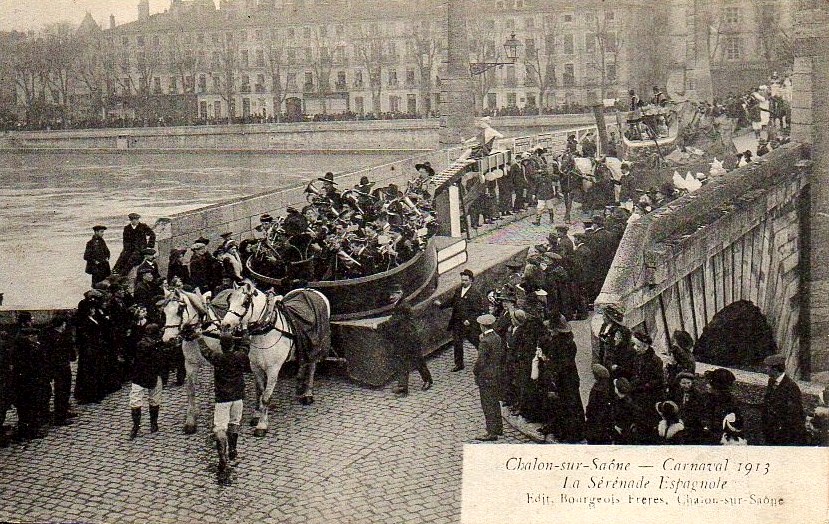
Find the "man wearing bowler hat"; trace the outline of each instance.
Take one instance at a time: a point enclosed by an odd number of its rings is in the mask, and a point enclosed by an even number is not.
[[[109,262],[110,252],[103,237],[103,233],[107,228],[102,225],[97,225],[93,227],[93,237],[86,243],[84,257],[86,264],[85,272],[91,276],[91,283],[93,286],[97,283],[102,281],[111,274],[111,270]]]
[[[495,441],[503,432],[503,424],[499,400],[502,375],[503,349],[501,337],[493,330],[496,319],[492,314],[484,314],[475,319],[480,328],[480,342],[478,346],[478,358],[474,367],[475,381],[479,388],[481,404],[486,424],[486,433],[474,440],[485,441]]]
[[[786,374],[785,363],[785,356],[781,354],[767,356],[764,362],[769,379],[764,398],[762,410],[762,426],[766,444],[771,445],[802,445],[806,444],[805,417],[802,404],[801,392],[797,384]]]
[[[454,353],[454,367],[451,371],[456,372],[464,369],[464,351],[463,346],[464,340],[468,340],[473,346],[477,347],[479,341],[478,330],[475,324],[475,320],[484,310],[484,300],[482,295],[477,289],[473,288],[474,274],[470,269],[465,269],[460,273],[461,283],[460,288],[456,289],[451,298],[445,302],[435,299],[434,304],[442,309],[453,308],[447,329],[452,333]]]
[[[141,217],[138,213],[130,213],[128,216],[130,222],[123,228],[123,248],[113,268],[113,272],[120,274],[127,274],[136,266],[141,263],[143,250],[147,248],[154,248],[156,239],[155,234],[149,226],[139,221]]]

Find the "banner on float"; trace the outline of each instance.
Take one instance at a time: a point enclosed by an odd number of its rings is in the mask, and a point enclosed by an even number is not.
[[[602,523],[642,524],[676,522],[687,524],[718,522],[772,524],[829,523],[828,448],[798,447],[696,446],[660,446],[512,445],[467,444],[464,449],[462,508],[462,522],[466,524],[572,522],[581,524]]]

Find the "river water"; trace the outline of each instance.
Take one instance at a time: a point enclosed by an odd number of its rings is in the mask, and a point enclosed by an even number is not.
[[[91,281],[84,271],[83,251],[93,225],[102,224],[108,227],[105,237],[114,262],[121,250],[121,232],[130,211],[142,214],[142,221],[152,226],[158,218],[239,197],[298,185],[327,171],[347,172],[396,160],[402,155],[364,154],[301,154],[168,153],[148,154],[26,153],[1,152],[0,157],[0,293],[4,294],[3,309],[74,307]]]

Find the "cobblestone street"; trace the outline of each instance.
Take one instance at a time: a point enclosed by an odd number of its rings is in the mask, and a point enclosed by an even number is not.
[[[483,417],[471,369],[476,353],[468,344],[466,371],[451,374],[452,350],[444,350],[428,360],[436,383],[430,391],[421,392],[418,374],[412,373],[410,396],[402,399],[394,398],[391,386],[375,389],[357,386],[344,377],[335,365],[318,374],[316,403],[306,408],[293,400],[294,378],[285,378],[278,383],[270,431],[264,439],[255,438],[246,423],[254,395],[250,379],[239,457],[231,487],[219,487],[215,481],[216,452],[210,440],[212,370],[202,370],[198,392],[202,412],[198,435],[188,436],[181,432],[187,402],[184,389],[174,386],[166,389],[160,420],[161,432],[151,435],[146,415],[139,439],[128,441],[130,422],[127,387],[100,403],[77,407],[80,417],[72,427],[52,428],[47,438],[0,450],[0,475],[3,479],[0,513],[1,521],[98,522],[283,522],[357,523],[420,522],[451,523],[460,520],[462,457],[463,446],[483,431]],[[475,242],[539,244],[549,230],[546,216],[543,226],[533,226],[529,217],[480,236]],[[589,345],[587,321],[574,323],[579,348],[583,395],[589,390]],[[500,443],[523,443],[532,441],[508,424]]]

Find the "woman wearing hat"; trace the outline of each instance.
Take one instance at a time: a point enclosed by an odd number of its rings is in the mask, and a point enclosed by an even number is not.
[[[641,409],[631,398],[631,384],[625,377],[613,379],[613,389],[611,407],[612,439],[614,444],[626,445],[642,443],[639,434],[643,427],[647,427],[647,422],[643,423],[644,415]]]
[[[651,435],[647,433],[654,428],[658,421],[657,415],[653,410],[653,406],[659,401],[665,398],[663,362],[655,353],[653,349],[651,337],[644,332],[637,332],[633,334],[634,357],[632,371],[630,380],[632,397],[644,414],[649,415],[649,424],[641,429],[641,435],[644,439]]]
[[[611,406],[613,393],[609,370],[600,364],[593,364],[591,368],[595,381],[590,391],[585,413],[585,437],[588,444],[611,444],[613,440],[612,419]]]
[[[580,442],[584,437],[584,423],[585,415],[580,393],[580,381],[575,359],[577,350],[572,331],[565,317],[560,313],[552,326],[540,339],[538,345],[542,352],[540,371],[540,389],[544,392],[543,425],[539,431],[544,435],[553,434],[558,441],[569,443]]]
[[[74,392],[74,397],[78,403],[84,403],[99,402],[105,398],[107,390],[100,377],[108,376],[105,363],[107,360],[106,353],[109,349],[106,345],[106,330],[109,323],[109,319],[103,308],[104,293],[95,289],[84,292],[84,298],[78,304],[74,321],[76,328],[76,345],[78,352],[78,364]]]
[[[731,412],[740,414],[731,390],[736,378],[732,372],[724,368],[705,371],[704,377],[707,381],[706,408],[706,416],[703,421],[704,428],[709,443],[715,444],[719,441],[721,424],[724,417]]]
[[[177,279],[181,286],[188,285],[190,284],[190,273],[189,266],[184,263],[184,256],[187,252],[187,248],[173,248],[170,253],[168,265],[167,279],[171,286],[174,286]]]

